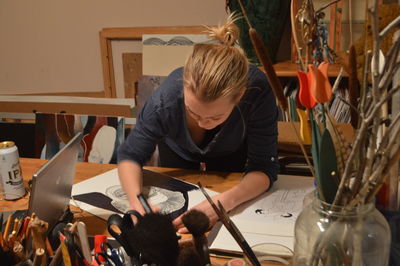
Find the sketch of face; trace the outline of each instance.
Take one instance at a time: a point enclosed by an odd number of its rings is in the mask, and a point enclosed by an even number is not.
[[[158,207],[161,213],[165,214],[169,214],[179,210],[184,207],[185,203],[185,199],[182,193],[177,191],[172,191],[165,189],[153,186],[143,186],[143,193],[149,202],[154,205]],[[112,199],[111,203],[115,208],[124,213],[130,210],[129,202],[125,193],[120,185],[116,185],[106,189],[106,195]]]

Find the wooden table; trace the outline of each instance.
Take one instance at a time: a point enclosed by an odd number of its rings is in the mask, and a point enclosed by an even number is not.
[[[200,180],[205,187],[218,192],[222,192],[239,183],[242,176],[242,173],[221,173],[217,172],[211,173],[205,173],[197,171],[180,169],[152,167],[146,167],[147,169],[163,173],[182,180],[195,184]],[[89,235],[101,234],[105,234],[109,235],[106,228],[106,221],[78,208],[74,207],[72,209],[75,219],[79,220],[85,223],[87,227]],[[110,164],[98,164],[79,162],[77,165],[74,183],[78,183],[82,181],[110,170],[116,168],[116,165]],[[20,160],[24,181],[26,186],[32,176],[47,160],[25,158],[21,158]],[[29,192],[23,198],[15,201],[0,201],[0,211],[6,211],[22,209],[27,209],[29,198]],[[226,263],[226,259],[212,258],[213,265],[222,265]]]

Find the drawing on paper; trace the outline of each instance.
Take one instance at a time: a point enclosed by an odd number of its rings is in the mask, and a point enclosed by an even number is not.
[[[161,213],[166,214],[170,214],[178,211],[185,207],[185,199],[182,192],[177,191],[173,191],[153,186],[144,186],[142,193],[146,197],[150,204],[155,205],[159,209]],[[110,187],[106,189],[106,195],[112,199],[111,204],[122,213],[126,213],[130,208],[128,199],[121,186],[120,185],[116,185]]]
[[[159,208],[160,212],[167,215],[172,219],[177,217],[188,210],[189,202],[188,192],[194,190],[198,190],[197,186],[179,180],[166,175],[143,169],[143,187],[142,192],[149,202],[155,205]],[[118,181],[117,175],[112,183],[110,179],[105,176],[103,177],[98,177],[98,183],[91,180],[85,183],[91,182],[91,185],[86,184],[80,189],[80,193],[73,193],[73,199],[88,204],[95,207],[118,213],[124,213],[130,209],[129,203],[127,197]]]

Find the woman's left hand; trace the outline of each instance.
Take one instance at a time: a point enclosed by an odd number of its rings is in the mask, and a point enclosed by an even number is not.
[[[218,201],[220,201],[226,211],[228,212],[240,204],[244,202],[254,198],[264,192],[268,189],[270,185],[270,181],[268,177],[265,173],[257,171],[247,173],[240,183],[226,191],[211,198],[218,207]],[[205,200],[192,208],[204,213],[209,218],[210,222],[210,228],[216,224],[218,217],[211,205]],[[182,222],[182,218],[185,213],[182,214],[172,222],[179,234],[180,233],[188,233],[188,231]]]
[[[214,210],[210,204],[207,200],[206,200],[193,207],[193,209],[195,209],[204,213],[209,219],[210,220],[209,227],[210,228],[215,225],[218,219],[218,217]],[[188,212],[186,212],[177,217],[173,222],[173,224],[178,233],[189,233],[182,221],[182,217]],[[217,202],[217,200],[214,196],[212,201]]]

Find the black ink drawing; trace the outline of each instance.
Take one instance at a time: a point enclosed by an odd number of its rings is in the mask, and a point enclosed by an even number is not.
[[[263,209],[256,209],[255,212],[257,214],[264,214],[265,213]]]
[[[159,173],[143,169],[143,194],[149,202],[157,206],[162,214],[167,214],[172,220],[188,210],[188,192],[192,190],[198,189],[198,187]],[[105,189],[105,194],[98,192],[93,192],[76,195],[73,198],[91,205],[119,213],[126,213],[130,208],[129,203],[126,195],[120,185],[115,185]]]

